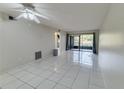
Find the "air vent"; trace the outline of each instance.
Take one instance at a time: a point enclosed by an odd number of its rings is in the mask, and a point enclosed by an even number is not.
[[[35,60],[41,59],[42,57],[42,52],[40,51],[36,52],[35,53]]]
[[[9,16],[9,20],[15,20],[13,16]]]

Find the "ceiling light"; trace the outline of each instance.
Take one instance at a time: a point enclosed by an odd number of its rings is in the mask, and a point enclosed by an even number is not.
[[[17,17],[15,18],[18,19],[23,18],[29,20],[37,22],[35,23],[40,23],[40,21],[37,16],[38,15],[34,13],[36,12],[32,12],[32,10],[26,8],[26,9],[23,10],[21,15],[20,15]]]

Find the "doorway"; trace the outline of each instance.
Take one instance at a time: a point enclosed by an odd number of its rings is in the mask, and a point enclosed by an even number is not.
[[[67,38],[67,42],[68,40],[67,44],[68,42],[67,50],[73,50],[82,51],[93,52],[94,51],[95,43],[95,37],[94,39],[95,35],[94,33],[86,33],[88,34],[84,33],[83,34],[73,35],[75,34],[71,35],[73,34],[69,35],[68,34],[69,38]]]

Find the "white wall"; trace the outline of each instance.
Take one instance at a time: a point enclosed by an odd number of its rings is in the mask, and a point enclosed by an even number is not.
[[[103,75],[105,79],[105,83],[107,88],[124,88],[124,4],[112,4],[109,11],[105,21],[102,28],[100,32],[99,50],[100,52],[99,57],[99,61],[101,68],[102,66]]]
[[[54,49],[55,45],[54,32],[58,30],[56,29],[39,24],[23,21],[6,21],[4,22],[0,22],[0,71],[5,70],[12,67],[20,64],[24,64],[25,63],[34,61],[35,54],[33,54],[37,51],[41,50],[42,52],[43,57],[42,59],[47,57],[52,56],[52,50]]]
[[[8,20],[8,15],[2,12],[0,12],[0,22],[2,22]]]

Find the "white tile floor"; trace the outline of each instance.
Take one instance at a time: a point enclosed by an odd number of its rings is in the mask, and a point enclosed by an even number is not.
[[[34,62],[23,65],[21,65],[11,69],[8,71],[0,75],[0,88],[5,89],[72,89],[70,88],[77,89],[85,89],[92,88],[90,89],[99,88],[105,88],[99,65],[98,64],[97,60],[97,56],[92,54],[91,52],[85,52],[73,51],[69,51],[64,54],[60,56],[56,57],[51,57],[41,62]]]

